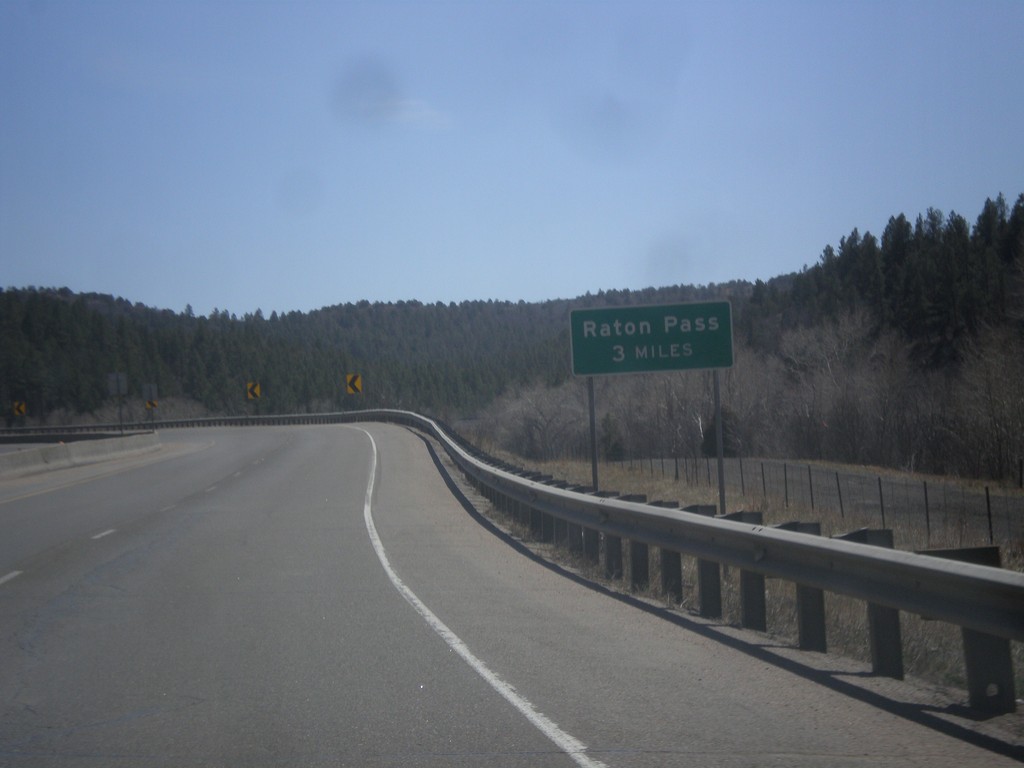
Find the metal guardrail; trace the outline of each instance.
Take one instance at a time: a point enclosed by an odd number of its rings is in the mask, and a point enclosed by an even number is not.
[[[791,531],[616,498],[604,498],[582,490],[556,487],[549,478],[528,479],[526,472],[499,463],[474,449],[437,421],[407,411],[373,410],[322,414],[185,419],[125,424],[124,429],[159,429],[210,426],[261,426],[379,421],[395,423],[425,431],[438,440],[459,468],[490,500],[506,510],[540,516],[539,530],[553,530],[556,520],[574,544],[587,551],[598,534],[604,535],[607,553],[621,552],[621,541],[697,557],[703,564],[727,564],[756,577],[740,583],[761,585],[759,599],[763,601],[763,577],[776,578],[796,583],[798,590],[798,614],[801,610],[800,589],[812,608],[816,591],[837,593],[863,600],[876,611],[909,612],[962,627],[968,687],[972,706],[991,712],[1007,712],[1016,709],[1010,641],[1024,641],[1024,574],[996,568]],[[892,621],[872,622],[872,647],[901,655],[897,612],[894,637]],[[92,431],[118,429],[116,425],[96,425]],[[63,426],[52,431],[78,431]],[[902,677],[902,662],[896,667]]]

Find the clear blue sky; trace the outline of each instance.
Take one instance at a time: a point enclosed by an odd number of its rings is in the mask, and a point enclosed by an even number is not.
[[[303,311],[351,301],[545,300],[611,289],[763,279],[801,269],[855,227],[880,235],[890,215],[955,210],[973,223],[986,199],[1004,192],[1010,205],[1024,189],[1024,1],[964,0],[957,2],[561,2],[554,0],[456,2],[248,2],[1,0],[0,22],[0,286],[51,286],[108,293],[174,311]]]

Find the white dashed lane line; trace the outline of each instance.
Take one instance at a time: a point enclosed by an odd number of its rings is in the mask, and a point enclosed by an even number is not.
[[[22,574],[22,571],[13,571],[1,577],[0,578],[0,585],[10,581]]]
[[[91,537],[94,541],[105,537],[114,533],[115,533],[116,529],[109,529]]]

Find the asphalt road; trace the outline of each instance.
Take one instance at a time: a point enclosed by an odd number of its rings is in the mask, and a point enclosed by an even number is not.
[[[160,453],[0,482],[0,766],[747,766],[965,766],[1017,764],[1021,745],[977,726],[920,685],[869,680],[854,663],[780,649],[737,631],[668,613],[630,598],[615,597],[534,560],[474,516],[444,481],[425,442],[404,428],[376,425],[166,431]]]

